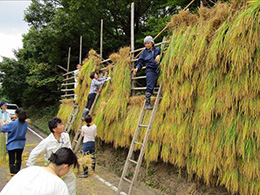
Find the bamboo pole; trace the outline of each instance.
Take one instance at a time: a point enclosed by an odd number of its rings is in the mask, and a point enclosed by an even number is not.
[[[69,72],[70,60],[71,47],[69,47],[68,55],[67,66],[67,72]]]
[[[5,134],[7,133],[0,133],[0,147],[1,145],[0,152],[0,162],[5,162],[6,158],[6,143]]]
[[[74,69],[73,71],[67,72],[61,76],[65,76],[70,74],[74,74]],[[67,71],[67,70],[66,69],[66,71]]]
[[[155,46],[158,46],[166,43],[170,43],[168,42],[170,41],[166,40],[155,44]],[[146,48],[145,47],[141,47],[143,48],[140,48],[130,52],[130,53],[134,53],[142,50]]]
[[[82,60],[82,34],[80,37],[80,45],[79,58],[79,63],[81,66]]]
[[[107,58],[109,59],[104,60],[100,62],[101,64],[107,62],[111,61],[111,59]]]
[[[134,52],[133,54],[134,48],[134,2],[132,2],[131,5],[131,30],[130,28],[131,32],[131,54],[130,52],[131,57],[131,67],[133,70],[134,66],[134,62],[132,62],[132,61],[134,58]],[[131,88],[134,88],[135,80],[133,79],[134,77],[134,75],[132,71],[131,73]],[[132,97],[133,96],[135,95],[135,91],[133,89],[131,92]]]
[[[63,67],[59,65],[57,65],[57,66],[66,72],[68,71]]]
[[[188,7],[196,0],[193,0],[182,10],[186,11],[184,10],[188,9]]]
[[[67,68],[67,73],[69,72],[70,60],[71,47],[69,47],[68,55]],[[67,74],[66,78],[67,80],[68,78],[69,74],[68,76]],[[67,91],[66,92],[65,90],[65,95],[67,95]],[[66,85],[66,90],[67,90],[68,86]],[[67,85],[67,81],[66,82]]]
[[[67,81],[75,78],[74,77],[74,76],[70,77],[69,77],[63,80],[63,81]],[[67,84],[67,83],[66,82],[66,84]]]
[[[167,24],[154,38],[155,41],[169,26],[169,23],[167,23]],[[196,0],[192,0],[183,10],[189,9],[187,8]],[[141,51],[140,50],[140,54],[139,52],[135,57],[136,58],[138,58],[143,51],[144,49]]]
[[[135,50],[134,49],[134,2],[132,2],[131,5],[131,51]]]
[[[103,55],[102,57],[103,47],[103,19],[101,19],[101,24],[100,37],[100,57],[102,60]]]

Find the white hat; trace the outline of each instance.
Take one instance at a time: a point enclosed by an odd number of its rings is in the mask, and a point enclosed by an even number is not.
[[[154,40],[153,40],[152,36],[146,36],[144,39],[144,44],[147,42],[152,42],[150,43],[154,44]]]

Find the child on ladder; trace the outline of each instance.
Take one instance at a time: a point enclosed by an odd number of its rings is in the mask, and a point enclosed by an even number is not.
[[[146,36],[144,40],[145,48],[144,50],[139,57],[138,60],[136,67],[133,72],[134,76],[136,75],[137,71],[143,67],[144,66],[146,66],[146,82],[145,101],[145,109],[150,110],[154,109],[153,108],[153,107],[150,103],[150,99],[153,93],[153,90],[157,82],[158,76],[159,76],[159,72],[158,63],[159,63],[161,50],[160,47],[154,47],[154,41],[152,37],[150,36]]]
[[[92,169],[95,170],[95,138],[97,134],[97,127],[96,125],[92,123],[92,119],[91,115],[87,115],[84,119],[86,123],[86,125],[84,125],[83,124],[81,133],[84,138],[83,139],[82,149],[84,157],[86,155],[92,155],[92,157],[91,157],[93,161],[92,164]],[[88,167],[83,167],[84,173],[79,176],[80,178],[84,178],[88,177]]]
[[[107,81],[111,79],[111,77],[103,78],[99,78],[98,74],[99,73],[95,71],[91,73],[90,77],[92,80],[90,88],[90,91],[88,97],[87,104],[83,111],[82,115],[82,119],[83,121],[85,117],[89,112],[95,99],[97,93],[100,85],[104,84]]]

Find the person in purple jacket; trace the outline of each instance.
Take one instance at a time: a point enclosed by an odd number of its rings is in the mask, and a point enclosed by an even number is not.
[[[21,108],[18,108],[16,111],[17,119],[5,125],[0,126],[0,131],[3,132],[7,132],[8,134],[6,149],[8,151],[9,159],[9,164],[10,172],[11,174],[15,174],[20,171],[22,160],[22,153],[25,145],[26,139],[25,135],[26,135],[28,124],[26,120],[27,116],[26,112]]]
[[[145,49],[144,50],[139,57],[138,60],[136,67],[133,72],[134,75],[136,75],[137,71],[141,69],[144,66],[146,66],[146,82],[145,101],[145,109],[150,110],[154,109],[150,103],[150,99],[153,93],[153,90],[157,82],[157,81],[159,74],[159,70],[158,65],[160,58],[161,49],[159,47],[155,47],[153,38],[150,36],[146,36],[144,40]]]

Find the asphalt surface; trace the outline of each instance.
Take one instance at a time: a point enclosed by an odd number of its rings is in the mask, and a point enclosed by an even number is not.
[[[85,194],[98,195],[114,195],[119,182],[120,178],[105,168],[101,166],[97,165],[95,173],[90,173],[88,178],[77,178],[77,194],[81,195]],[[30,152],[42,139],[39,137],[45,138],[47,136],[42,134],[41,133],[40,137],[31,131],[28,129],[26,136],[26,145],[23,153],[23,157],[22,168],[26,168],[26,161],[28,158]],[[0,191],[4,186],[11,178],[9,172],[8,161],[1,164],[0,169]],[[139,195],[153,195],[160,194],[153,189],[148,187],[143,184],[138,184],[137,188],[134,189],[132,194]]]

